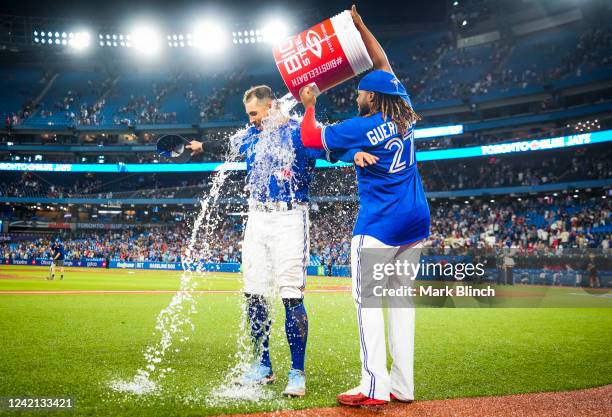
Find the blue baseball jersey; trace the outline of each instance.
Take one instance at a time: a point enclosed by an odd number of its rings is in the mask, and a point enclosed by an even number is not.
[[[340,160],[353,163],[353,158],[358,149],[350,149],[341,153],[330,154],[322,150],[311,149],[304,147],[300,135],[300,125],[298,121],[291,119],[279,128],[278,135],[274,135],[274,139],[270,140],[268,136],[262,139],[263,133],[252,126],[247,130],[246,134],[235,139],[234,146],[238,146],[239,152],[245,156],[247,168],[247,182],[251,198],[261,202],[276,201],[291,202],[289,201],[306,202],[309,198],[309,186],[313,178],[316,159],[326,159],[330,161]],[[258,145],[261,140],[268,140],[274,143]]]
[[[360,203],[359,213],[352,235],[370,235],[388,245],[395,246],[404,245],[424,239],[429,236],[430,217],[429,208],[417,168],[414,147],[414,134],[412,126],[403,137],[390,119],[384,120],[380,112],[367,117],[355,117],[338,124],[325,127],[321,134],[324,147],[329,152],[339,152],[351,148],[359,148],[378,157],[378,163],[364,168],[357,167],[357,175]]]
[[[62,243],[55,243],[53,246],[53,259],[62,260],[64,260],[64,256],[65,252],[64,247]],[[59,257],[56,258],[56,257],[59,253]]]

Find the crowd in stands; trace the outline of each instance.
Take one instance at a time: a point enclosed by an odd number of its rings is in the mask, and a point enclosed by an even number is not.
[[[5,128],[9,128],[20,125],[23,119],[27,118],[31,113],[30,107],[25,106],[21,111],[17,112],[13,112],[6,115],[5,120]]]
[[[609,198],[605,199],[598,197],[577,199],[570,195],[558,196],[544,196],[525,198],[504,198],[487,202],[475,202],[466,201],[467,204],[453,203],[431,207],[431,234],[425,246],[438,247],[482,247],[494,245],[521,248],[529,252],[560,248],[597,248],[610,250],[610,232],[604,232],[612,223],[612,205]]]
[[[31,89],[20,91],[19,94],[24,100],[23,104],[19,110],[14,112],[2,113],[2,116],[5,121],[5,127],[8,128],[19,125],[32,114],[36,109],[34,101],[35,96],[39,93],[38,88],[39,85],[45,85],[53,75],[53,71],[47,70],[38,81],[38,83]],[[12,74],[8,74],[6,81],[10,82],[14,79]],[[20,69],[16,69],[17,72]]]
[[[612,178],[612,167],[609,163],[610,153],[605,151],[600,155],[594,155],[587,157],[583,157],[583,150],[578,150],[572,158],[561,158],[553,156],[545,158],[514,158],[508,159],[492,157],[486,160],[466,160],[451,164],[440,162],[435,162],[428,164],[420,164],[419,168],[423,184],[426,191],[449,191],[463,189],[471,189],[505,187],[512,186],[532,186],[560,182]]]
[[[34,173],[25,172],[15,181],[0,181],[0,196],[7,197],[32,197],[55,198],[65,198],[82,193],[85,194],[91,194],[97,191],[102,185],[102,181],[98,179],[89,179],[85,177],[79,178],[71,185],[61,185],[53,184],[42,179]]]
[[[488,54],[473,55],[469,48],[453,48],[445,39],[437,47],[426,50],[416,45],[414,53],[409,47],[405,58],[398,57],[391,63],[397,76],[407,89],[415,106],[451,99],[469,100],[470,96],[487,94],[493,91],[506,91],[510,89],[524,89],[528,87],[572,76],[580,76],[596,69],[609,67],[612,63],[612,30],[608,27],[597,27],[584,30],[574,48],[564,52],[555,44],[550,45],[542,44],[538,53],[548,56],[564,55],[557,65],[550,67],[534,63],[518,71],[507,64],[513,51],[513,45],[500,41],[488,45]],[[327,92],[327,96],[331,102],[333,111],[340,113],[354,112],[356,108],[357,81],[353,80]],[[466,71],[480,71],[476,81],[458,81],[456,75]],[[439,59],[446,53],[450,54],[449,59]]]
[[[224,116],[227,99],[232,95],[241,94],[240,83],[244,76],[243,72],[220,73],[208,76],[198,73],[173,73],[163,82],[153,81],[151,85],[152,96],[142,95],[131,95],[127,104],[119,108],[113,118],[113,123],[126,125],[139,124],[152,124],[175,123],[179,122],[177,111],[161,111],[164,102],[170,94],[179,91],[184,91],[184,99],[188,104],[189,108],[195,109],[201,122],[214,121]],[[214,85],[210,91],[202,93],[199,88],[209,82]],[[115,91],[113,95],[119,95],[120,91]]]
[[[454,161],[435,161],[419,164],[419,171],[426,192],[517,186],[530,186],[560,182],[612,178],[612,166],[608,163],[612,154],[607,150],[599,150],[587,153],[584,149],[577,149],[570,154],[548,155],[540,158],[506,157],[477,158]],[[357,191],[352,168],[341,168],[330,170],[318,170],[311,188],[313,195],[355,195]]]
[[[546,60],[533,60],[532,65],[522,65],[522,57],[514,55],[524,38],[500,40],[490,44],[476,46],[482,50],[475,54],[471,48],[456,48],[447,36],[432,44],[424,42],[417,37],[403,48],[390,48],[390,58],[397,77],[403,82],[418,110],[418,105],[453,99],[468,101],[471,96],[538,85],[572,76],[579,76],[612,65],[612,28],[602,25],[594,25],[580,33],[573,48],[565,48],[554,42],[537,44],[538,55],[553,57],[554,64],[548,64]],[[6,127],[18,125],[33,114],[38,114],[47,119],[61,112],[69,125],[136,124],[177,123],[183,115],[165,107],[171,94],[179,91],[193,113],[200,123],[222,119],[237,110],[227,108],[229,98],[241,96],[248,81],[257,84],[258,80],[241,70],[222,72],[211,76],[181,69],[172,71],[162,80],[153,81],[148,89],[124,97],[116,88],[110,91],[111,98],[122,97],[122,103],[109,120],[104,120],[105,96],[110,87],[110,77],[103,81],[89,80],[86,85],[75,86],[67,91],[62,98],[54,103],[40,103],[34,108],[32,100],[34,92],[30,92],[21,111],[3,114]],[[355,113],[357,79],[353,79],[327,92],[325,102],[331,102],[330,113]],[[463,73],[476,74],[462,82]],[[52,73],[48,72],[43,80],[47,82]],[[210,89],[202,88],[210,83]]]
[[[167,81],[160,83],[155,81],[151,83],[152,96],[142,95],[131,95],[126,105],[119,108],[113,118],[113,123],[126,125],[139,124],[173,123],[177,121],[177,112],[164,112],[160,110],[164,98],[178,87],[176,75],[170,75]]]
[[[465,159],[452,161],[433,161],[419,164],[419,169],[424,188],[428,192],[518,186],[531,186],[561,182],[612,178],[612,166],[608,163],[612,155],[609,150],[601,147],[591,149],[579,148],[558,153],[548,153],[538,158],[527,158],[516,156]],[[130,198],[192,198],[206,192],[212,181],[206,173],[189,177],[171,178],[156,175],[127,175],[121,178],[103,181],[95,177],[90,178],[74,176],[71,183],[64,178],[43,181],[33,173],[24,173],[19,177],[0,183],[0,195],[15,197],[64,197],[87,196],[112,198],[129,193]],[[355,196],[357,192],[354,169],[350,166],[332,169],[320,169],[316,171],[310,192],[314,196]],[[244,196],[244,172],[235,172],[224,190],[225,195]]]
[[[355,211],[349,204],[335,203],[325,208],[325,212],[319,212],[319,206],[313,203],[311,213],[310,250],[310,263],[313,265],[350,265],[350,248],[352,229],[355,217]]]
[[[431,203],[431,233],[424,246],[440,248],[495,247],[500,248],[509,247],[518,248],[527,253],[557,251],[561,248],[596,248],[609,251],[612,232],[612,202],[599,196],[574,197],[566,194],[557,197],[545,196],[518,198],[504,197],[490,201],[444,201]],[[80,231],[64,238],[67,259],[117,259],[131,261],[152,261],[179,262],[184,255],[191,235],[191,228],[184,222],[172,226],[102,231]],[[348,265],[350,261],[350,242],[356,207],[354,203],[334,203],[323,207],[311,204],[310,263],[316,265]],[[241,262],[242,221],[222,220],[207,241],[211,248],[206,253],[206,260],[213,262]],[[14,240],[0,244],[0,250],[5,258],[24,259],[49,256],[48,241],[31,239],[27,241]]]
[[[88,126],[95,125],[99,125],[103,123],[103,109],[106,103],[104,98],[102,98],[104,91],[110,86],[110,80],[107,79],[103,81],[93,80],[88,80],[86,85],[80,86],[74,89],[70,89],[65,92],[62,98],[55,102],[51,107],[47,107],[43,101],[36,106],[40,111],[39,115],[45,118],[50,118],[55,114],[64,114],[65,118],[69,125],[77,126],[82,125]],[[89,96],[89,100],[84,99]]]
[[[81,260],[94,259],[113,259],[125,261],[143,261],[180,262],[184,258],[191,234],[191,230],[180,224],[173,227],[161,227],[118,230],[78,232],[66,239],[62,239],[67,259]],[[216,234],[215,239],[208,242],[210,247],[206,260],[210,262],[239,262],[241,258],[241,250],[240,246],[241,234],[229,227],[220,229]],[[0,251],[4,258],[23,259],[46,258],[50,257],[52,239],[46,237],[27,241],[19,241],[0,245]]]
[[[241,71],[236,71],[229,74],[214,74],[213,80],[224,76],[223,87],[213,87],[211,91],[207,94],[197,93],[197,86],[205,82],[199,74],[191,75],[187,87],[185,97],[190,107],[197,110],[201,123],[217,120],[224,116],[227,99],[232,96],[238,95],[242,94],[241,84],[245,76],[245,72]]]

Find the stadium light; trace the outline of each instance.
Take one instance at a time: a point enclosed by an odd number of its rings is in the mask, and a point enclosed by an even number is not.
[[[132,46],[146,56],[153,56],[159,53],[160,49],[160,34],[149,26],[139,26],[134,29],[129,36],[130,36]]]
[[[73,38],[69,39],[68,44],[75,50],[80,51],[85,49],[89,47],[91,35],[85,31],[75,32]]]
[[[263,42],[275,44],[281,42],[287,38],[288,34],[288,30],[287,25],[280,20],[272,20],[271,22],[265,25],[261,31],[262,38]]]
[[[212,54],[220,52],[226,45],[226,34],[221,24],[213,22],[204,22],[197,25],[194,29],[192,34],[189,34],[192,41],[193,46],[205,54]],[[178,38],[182,40],[181,35]]]

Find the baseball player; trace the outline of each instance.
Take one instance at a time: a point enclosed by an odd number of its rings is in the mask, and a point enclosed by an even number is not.
[[[64,280],[64,247],[62,243],[59,238],[56,238],[55,242],[51,244],[52,259],[49,272],[50,274],[48,278],[49,280],[53,280],[55,276],[55,266],[59,266],[61,275],[60,280]]]
[[[357,100],[359,115],[342,123],[321,128],[315,124],[315,111],[316,97],[310,86],[301,90],[301,99],[306,111],[301,126],[301,136],[305,146],[337,152],[353,148],[362,149],[378,158],[375,164],[357,170],[360,206],[351,244],[351,262],[353,293],[357,308],[362,368],[361,382],[359,386],[337,397],[339,403],[350,406],[384,405],[393,400],[409,402],[413,400],[413,369],[415,308],[390,308],[388,320],[389,347],[393,361],[390,374],[387,370],[383,308],[362,308],[360,291],[361,269],[361,253],[364,248],[386,248],[393,256],[390,263],[397,260],[418,263],[420,255],[420,242],[429,236],[430,213],[415,161],[413,126],[418,119],[404,87],[393,73],[383,49],[365,25],[353,5],[352,10],[353,20],[360,33],[376,69],[365,76],[359,83]]]
[[[292,397],[305,395],[306,383],[304,370],[305,355],[308,332],[308,316],[303,302],[306,279],[306,267],[309,257],[309,233],[308,194],[316,159],[326,157],[326,152],[306,149],[300,139],[299,122],[282,117],[278,120],[279,112],[270,112],[277,104],[270,86],[260,85],[245,91],[243,102],[251,125],[245,135],[238,138],[234,144],[246,158],[247,168],[247,187],[249,191],[249,210],[243,245],[243,258],[244,292],[252,341],[257,359],[250,369],[236,382],[241,385],[265,384],[273,382],[275,378],[270,357],[269,346],[270,320],[268,298],[277,288],[282,299],[286,312],[285,330],[291,353],[291,366],[286,387],[282,394]],[[357,160],[361,165],[369,156],[361,152],[348,150],[340,154],[338,159],[349,161]],[[202,152],[202,143],[193,140],[187,147],[193,155]],[[271,149],[266,143],[271,140],[283,149]],[[275,123],[267,124],[273,118]]]

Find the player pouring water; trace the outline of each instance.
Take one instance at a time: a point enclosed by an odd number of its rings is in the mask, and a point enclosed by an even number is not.
[[[414,308],[389,308],[388,327],[390,351],[393,361],[390,375],[387,371],[383,308],[363,308],[360,290],[362,274],[362,250],[368,248],[380,248],[392,253],[390,262],[401,261],[418,262],[420,255],[419,244],[429,235],[430,214],[415,160],[413,126],[418,119],[403,85],[393,73],[383,49],[365,25],[353,5],[351,14],[376,69],[363,77],[358,87],[358,116],[335,125],[319,128],[315,122],[316,97],[312,88],[306,87],[301,90],[301,99],[306,111],[301,126],[302,139],[305,146],[330,152],[342,152],[348,149],[360,148],[378,158],[376,164],[357,168],[360,208],[351,243],[351,263],[353,294],[357,307],[362,375],[360,385],[354,389],[337,397],[340,404],[352,406],[383,405],[392,399],[402,401],[414,400],[413,384],[414,327],[415,315]]]
[[[243,101],[250,125],[245,134],[234,136],[232,146],[245,156],[247,167],[247,188],[250,193],[248,219],[244,236],[242,259],[244,282],[243,290],[245,298],[251,336],[254,347],[256,359],[248,371],[235,382],[241,385],[254,385],[272,383],[275,379],[270,357],[269,342],[271,323],[269,310],[270,296],[280,292],[286,315],[285,328],[291,355],[291,366],[286,387],[283,394],[287,396],[305,396],[305,357],[308,332],[308,319],[303,300],[306,281],[306,268],[309,257],[309,235],[308,196],[316,159],[330,155],[322,150],[305,149],[300,139],[299,122],[289,118],[280,112],[278,104],[270,87],[261,84],[245,92]],[[358,150],[348,150],[339,155],[338,159],[352,162]],[[187,147],[194,154],[202,152],[202,143],[193,140]]]

